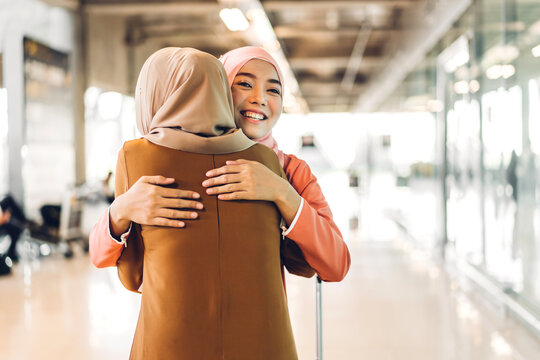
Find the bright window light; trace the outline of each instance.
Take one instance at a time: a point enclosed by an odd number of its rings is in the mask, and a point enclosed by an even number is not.
[[[484,56],[483,64],[488,65],[495,64],[508,63],[512,62],[519,57],[520,53],[519,49],[514,45],[509,44],[505,45],[498,44],[487,50]]]
[[[106,120],[117,119],[121,112],[122,108],[122,94],[115,92],[102,92],[98,98],[98,111],[101,117]]]
[[[532,35],[539,35],[540,33],[540,20],[534,23],[530,26],[529,30]]]
[[[469,91],[469,83],[466,81],[459,81],[454,84],[454,91],[458,94],[462,94],[460,95],[467,94]]]
[[[427,110],[431,112],[441,112],[444,108],[442,101],[434,99],[430,99],[432,100],[428,100],[427,105]]]
[[[505,79],[507,79],[511,77],[515,74],[516,70],[514,66],[512,65],[503,65],[502,68],[502,77]]]
[[[532,49],[532,53],[534,57],[540,57],[540,44],[538,45],[533,48]]]
[[[493,65],[486,70],[486,75],[488,78],[489,79],[494,80],[500,78],[502,75],[502,65]]]
[[[470,59],[468,51],[463,50],[459,52],[453,57],[445,64],[445,70],[450,73],[454,72],[456,69],[468,63]]]
[[[491,339],[491,344],[490,342],[491,347],[497,355],[502,356],[511,356],[513,353],[512,347],[509,344],[500,334],[497,333],[493,333]]]
[[[478,81],[476,80],[471,80],[469,84],[470,91],[471,93],[475,93],[479,91],[480,87],[480,85]]]
[[[223,8],[219,14],[224,23],[230,31],[246,31],[249,27],[249,23],[241,10],[237,8]]]

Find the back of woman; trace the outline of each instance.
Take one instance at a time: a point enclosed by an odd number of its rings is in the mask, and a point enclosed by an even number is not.
[[[185,229],[145,226],[135,227],[141,242],[136,248],[144,252],[142,306],[132,351],[133,359],[296,359],[296,354],[281,277],[279,214],[272,202],[258,201],[221,202],[214,196],[203,195],[202,201],[205,207],[198,220],[188,223]],[[130,187],[141,176],[159,173],[182,180],[177,184],[179,188],[199,189],[204,194],[201,184],[207,171],[232,159],[243,158],[261,162],[280,175],[280,165],[274,153],[263,145],[255,145],[243,151],[225,155],[210,155],[190,153],[155,145],[144,139],[140,139],[125,143],[122,156],[126,165],[125,180]],[[120,274],[129,268],[122,256],[118,264]],[[132,243],[125,250],[131,250]]]
[[[277,174],[284,175],[275,153],[265,146],[252,143],[239,131],[235,130],[233,117],[218,119],[222,115],[198,113],[193,105],[205,105],[192,99],[199,98],[211,104],[222,101],[223,95],[205,93],[206,89],[212,93],[220,84],[212,84],[212,78],[193,76],[207,62],[212,70],[217,59],[192,49],[163,49],[145,63],[137,87],[138,123],[145,137],[125,143],[119,154],[116,177],[116,195],[120,196],[142,176],[161,174],[178,180],[173,187],[193,189],[201,194],[204,208],[197,221],[187,222],[185,229],[134,225],[134,235],[118,261],[119,276],[127,287],[136,290],[144,278],[140,313],[131,353],[131,359],[247,359],[297,359],[281,277],[279,213],[273,203],[264,201],[222,201],[206,194],[202,185],[208,170],[225,165],[226,160],[247,159],[260,162]],[[145,95],[145,79],[152,78],[152,70],[175,72],[174,66],[186,66],[186,51],[195,56],[187,75],[182,75],[172,86],[168,74],[164,83],[152,81],[152,93]],[[179,99],[191,98],[188,108]],[[222,86],[228,91],[226,75]],[[182,58],[175,64],[175,56]],[[204,125],[207,118],[213,119]]]

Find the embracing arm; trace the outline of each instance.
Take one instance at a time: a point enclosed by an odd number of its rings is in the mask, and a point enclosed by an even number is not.
[[[89,250],[92,263],[99,268],[111,266],[116,266],[117,261],[121,254],[125,244],[132,238],[130,227],[131,223],[135,222],[144,225],[154,225],[174,227],[184,227],[186,223],[182,219],[194,220],[198,217],[197,213],[191,210],[186,211],[176,210],[179,208],[199,210],[203,208],[202,203],[192,199],[200,199],[200,195],[196,192],[165,188],[160,185],[168,185],[174,183],[175,179],[161,176],[143,176],[128,190],[124,188],[119,177],[123,171],[119,163],[117,171],[117,180],[116,191],[117,197],[108,209],[104,212],[92,229],[89,239]]]
[[[327,281],[341,281],[348,272],[350,265],[350,254],[341,234],[333,219],[332,214],[316,178],[312,173],[308,165],[294,156],[290,156],[290,160],[285,169],[288,178],[292,185],[298,193],[305,200],[294,225],[284,235],[296,242],[302,250],[307,261],[316,271],[321,279]]]
[[[206,175],[211,178],[203,182],[203,186],[208,187],[207,193],[217,195],[222,200],[262,200],[273,201],[277,206],[289,228],[283,234],[298,245],[310,266],[316,271],[320,278],[326,281],[341,281],[347,273],[350,266],[350,254],[339,230],[333,220],[331,211],[324,197],[315,177],[305,162],[289,155],[289,161],[285,167],[285,171],[289,182],[283,179],[258,162],[245,160],[228,161],[226,166],[209,171]]]
[[[302,199],[286,179],[276,174],[259,162],[240,159],[233,161],[227,161],[225,166],[208,171],[205,176],[211,177],[201,184],[207,188],[206,193],[213,195],[218,195],[218,199],[223,200],[264,200],[274,202],[286,223],[288,225],[292,224],[301,204]]]
[[[105,211],[94,226],[89,237],[89,252],[92,263],[99,268],[115,266],[119,257],[121,256],[125,239],[130,233],[126,233],[130,228],[130,222],[125,223],[123,222],[112,225],[110,219],[112,204],[111,207]],[[115,180],[115,190],[116,198],[114,202],[118,203],[118,198],[127,191],[128,187],[123,150],[121,149],[118,156]],[[120,241],[112,235],[117,236],[123,233],[122,238]]]

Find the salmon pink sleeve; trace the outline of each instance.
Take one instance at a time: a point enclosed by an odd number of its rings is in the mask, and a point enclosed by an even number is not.
[[[89,236],[89,252],[92,263],[98,268],[116,266],[118,260],[122,253],[126,240],[130,234],[131,229],[131,225],[126,233],[121,235],[120,241],[115,239],[110,232],[110,225],[109,208],[102,215],[94,226]],[[123,150],[120,150],[118,158],[115,180],[115,196],[117,197],[126,192],[128,188],[125,164]]]
[[[126,236],[129,236],[129,231],[121,236],[122,240],[118,241],[111,236],[109,225],[109,208],[102,215],[94,226],[89,237],[89,252],[92,263],[98,268],[116,266],[117,261],[123,250]]]
[[[350,253],[336,224],[334,223],[332,213],[319,185],[316,178],[312,173],[307,163],[291,155],[286,155],[287,158],[284,169],[288,179],[292,186],[304,200],[295,219],[295,223],[290,226],[286,236],[297,244],[303,252],[306,260],[323,281],[341,281],[348,272],[350,265]]]

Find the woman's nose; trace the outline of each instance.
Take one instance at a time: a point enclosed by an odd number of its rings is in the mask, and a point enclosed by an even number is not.
[[[254,104],[258,104],[262,106],[266,106],[267,103],[266,98],[264,91],[260,91],[254,90],[251,95],[250,100],[249,98],[250,103]]]

